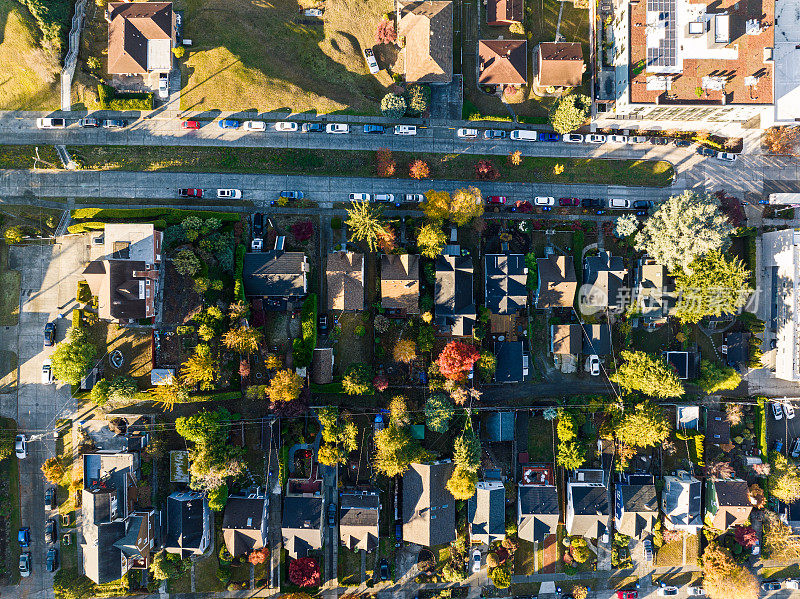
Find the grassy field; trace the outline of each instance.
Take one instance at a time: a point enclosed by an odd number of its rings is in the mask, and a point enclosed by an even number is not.
[[[215,148],[176,146],[160,147],[136,146],[70,146],[70,153],[79,158],[85,169],[108,170],[193,172],[265,173],[365,177],[376,176],[375,156],[373,152],[266,148]],[[431,179],[475,180],[474,167],[478,159],[484,158],[493,162],[501,173],[500,181],[563,183],[586,183],[624,185],[633,182],[646,187],[662,187],[670,185],[674,172],[672,165],[664,161],[585,159],[540,157],[524,157],[520,166],[506,166],[503,156],[486,156],[466,154],[415,154],[395,151],[392,156],[397,165],[397,176],[407,177],[409,163],[420,158],[429,164]],[[555,165],[564,166],[563,174],[555,174]]]
[[[14,326],[18,323],[19,313],[21,272],[14,270],[8,270],[8,246],[2,241],[0,241],[0,326]]]
[[[14,0],[0,0],[0,65],[4,65],[0,71],[0,110],[54,110],[59,108],[59,77],[60,65],[55,57],[45,52],[38,46],[39,32],[28,10]]]
[[[337,553],[338,565],[338,580],[340,585],[345,586],[358,586],[361,581],[361,565],[360,552],[351,550],[344,546],[340,546]]]
[[[35,166],[42,168],[51,168],[61,169],[62,166],[54,147],[46,145],[38,147],[38,153],[40,160],[37,165],[35,158],[36,154],[36,146],[24,145],[5,145],[0,147],[0,168],[7,169],[31,169]]]
[[[150,387],[150,374],[152,367],[151,342],[151,335],[134,329],[126,329],[104,321],[100,321],[91,327],[85,327],[90,339],[97,349],[97,359],[101,361],[105,360],[105,374],[110,378],[117,376],[130,376],[136,380],[141,390]],[[109,355],[116,350],[120,350],[123,356],[123,366],[119,369],[115,369],[108,359],[104,358],[105,354]]]
[[[4,560],[5,564],[18,564],[20,552],[20,547],[16,540],[16,535],[21,525],[19,494],[19,478],[18,461],[13,455],[0,462],[0,475],[7,486],[7,499],[9,503],[8,516],[4,518],[6,539]],[[10,419],[0,418],[0,424],[6,430],[6,434],[13,436],[16,430],[16,422]],[[18,567],[8,567],[9,581],[13,584],[18,583],[20,578]]]
[[[534,543],[520,539],[517,549],[514,555],[514,571],[515,575],[531,575],[536,573],[535,568],[535,547]]]

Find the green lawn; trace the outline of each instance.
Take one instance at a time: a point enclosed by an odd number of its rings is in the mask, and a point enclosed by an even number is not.
[[[16,535],[21,525],[19,497],[19,478],[18,461],[13,455],[0,462],[0,476],[8,487],[8,493],[7,500],[10,504],[9,516],[5,518],[6,532],[9,541],[6,545],[6,553],[4,560],[6,564],[18,564],[20,552],[20,548],[16,540]],[[13,436],[16,429],[16,424],[12,419],[1,418],[0,423],[9,435]],[[18,584],[20,578],[18,567],[9,567],[9,574],[11,584]]]
[[[109,170],[188,172],[235,172],[367,177],[376,176],[374,152],[265,148],[219,148],[176,146],[159,147],[151,146],[70,146],[69,151],[86,169]],[[663,187],[671,184],[674,171],[672,165],[664,161],[585,159],[540,157],[525,157],[519,166],[507,166],[503,157],[466,154],[415,154],[404,152],[394,152],[393,157],[397,165],[397,177],[407,177],[409,163],[415,159],[423,159],[429,164],[432,179],[447,179],[465,181],[475,181],[474,166],[482,158],[493,161],[501,172],[501,180],[510,182],[587,183],[625,185],[635,182],[638,186]],[[563,174],[555,175],[554,168],[557,164],[564,167]]]
[[[796,578],[800,577],[800,564],[790,564],[790,565],[775,567],[766,567],[761,570],[761,577],[764,579],[779,578],[777,579],[792,578]]]
[[[342,544],[338,549],[337,555],[338,557],[338,580],[340,585],[345,586],[358,586],[361,581],[361,563],[360,552],[351,550]]]
[[[533,462],[552,462],[554,458],[553,451],[552,423],[547,421],[538,414],[530,417],[529,422],[528,448],[529,460]]]
[[[7,169],[32,169],[36,163],[35,159],[37,146],[25,145],[2,145],[0,148],[0,168]],[[38,153],[40,160],[37,165],[40,168],[54,168],[61,169],[62,165],[53,146],[47,145],[38,146]],[[0,0],[0,6],[5,1]],[[0,90],[4,88],[0,85]]]
[[[537,582],[533,582],[529,583],[512,583],[511,590],[513,596],[535,596],[538,594],[541,583]],[[515,574],[519,574],[519,572],[515,572]]]
[[[514,556],[514,575],[530,575],[536,573],[534,568],[535,564],[535,547],[534,543],[523,540],[519,540],[517,549]]]

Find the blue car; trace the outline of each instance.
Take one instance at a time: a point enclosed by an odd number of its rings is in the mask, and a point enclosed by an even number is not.
[[[239,121],[232,119],[226,119],[219,121],[219,127],[222,129],[238,129],[240,125]]]
[[[371,124],[365,124],[363,127],[363,132],[366,134],[381,134],[385,133],[385,128],[383,125]]]
[[[54,322],[49,322],[45,324],[44,333],[44,346],[50,346],[54,345],[55,335],[56,331]]]
[[[23,527],[18,532],[18,540],[20,547],[24,549],[30,546],[30,527]]]
[[[557,142],[561,140],[560,134],[553,132],[540,132],[538,135],[538,141],[543,142]]]

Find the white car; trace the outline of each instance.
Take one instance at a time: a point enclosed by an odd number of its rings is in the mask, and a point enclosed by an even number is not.
[[[66,123],[65,119],[61,118],[38,118],[36,121],[37,128],[42,129],[60,129],[66,127]]]
[[[323,10],[318,8],[308,8],[303,11],[304,16],[315,17],[322,17],[323,15]]]
[[[590,355],[587,359],[585,365],[585,370],[592,376],[600,376],[600,367],[601,363],[598,355]]]
[[[294,122],[289,122],[283,121],[285,122],[276,122],[274,125],[275,130],[281,132],[294,132],[298,131],[299,127],[298,123]]]
[[[249,120],[245,121],[243,126],[245,131],[252,131],[261,132],[266,131],[266,123],[262,121],[257,121]]]
[[[783,416],[783,411],[780,403],[773,401],[769,403],[771,404],[773,416],[776,421],[782,420]]]
[[[169,96],[169,79],[167,73],[159,73],[159,79],[158,94],[161,99],[167,99]]]
[[[481,568],[481,554],[480,550],[476,548],[472,553],[472,567],[471,569],[473,573],[479,572]]]
[[[331,123],[326,126],[326,132],[330,134],[345,134],[349,133],[349,125],[345,124],[335,123]]]
[[[377,62],[372,49],[370,48],[365,48],[364,53],[365,59],[371,74],[377,74],[380,70],[379,66]]]
[[[462,138],[467,138],[472,139],[478,137],[478,130],[470,128],[459,128],[456,132],[457,137]]]
[[[800,581],[793,579],[787,579],[784,583],[787,589],[792,589],[796,590],[800,589]]]
[[[612,135],[608,136],[608,141],[612,143],[627,144],[629,140],[628,136],[624,135]]]
[[[15,436],[15,454],[18,459],[25,459],[27,456],[27,438],[24,434],[20,434]]]
[[[362,201],[369,202],[371,199],[371,194],[363,193],[349,193],[349,201]]]
[[[677,596],[679,591],[677,587],[673,586],[665,586],[663,587],[659,587],[657,592],[658,596]]]
[[[394,128],[394,134],[396,135],[409,136],[413,136],[417,134],[417,127],[413,125],[396,125]]]
[[[582,143],[584,138],[582,134],[564,134],[562,137],[562,141],[566,143]]]
[[[793,406],[788,402],[783,402],[782,406],[784,414],[787,420],[792,420],[795,416],[795,412]]]
[[[51,360],[49,358],[44,360],[42,364],[41,377],[41,383],[45,385],[53,384],[55,379],[54,378],[52,370]]]
[[[627,199],[613,198],[609,200],[608,207],[612,209],[630,209],[632,205],[631,200]]]
[[[242,199],[242,191],[237,189],[217,189],[217,198],[228,199]]]
[[[394,202],[394,194],[377,194],[373,197],[375,202],[384,203],[389,203]]]
[[[649,139],[647,136],[632,136],[630,137],[629,138],[629,143],[639,144],[648,143]]]
[[[403,194],[403,201],[407,203],[421,203],[425,201],[425,197],[424,194]]]
[[[534,199],[534,204],[537,206],[555,206],[555,200],[553,197],[537,196]]]
[[[688,587],[687,590],[687,594],[690,596],[704,596],[706,595],[705,590],[701,587]]]
[[[606,136],[601,134],[590,134],[585,137],[585,141],[588,143],[598,144],[605,143],[606,139]]]
[[[733,153],[727,152],[717,152],[716,158],[720,160],[732,162],[736,161],[737,155]]]
[[[751,554],[755,556],[759,556],[760,554],[760,543],[758,539],[756,539],[755,543],[752,548],[751,550]]]

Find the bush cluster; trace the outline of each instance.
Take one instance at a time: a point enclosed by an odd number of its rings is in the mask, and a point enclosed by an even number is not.
[[[100,83],[98,86],[98,101],[101,109],[120,111],[148,111],[153,109],[153,93],[131,93],[121,94],[117,93],[115,89],[107,85]]]

